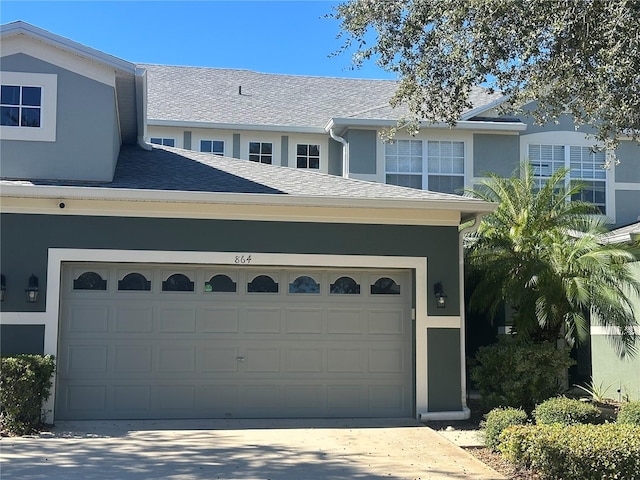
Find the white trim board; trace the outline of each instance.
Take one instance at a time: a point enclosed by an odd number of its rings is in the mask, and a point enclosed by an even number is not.
[[[238,257],[251,255],[251,265],[268,266],[287,266],[398,269],[409,269],[415,271],[415,280],[413,286],[415,294],[415,340],[416,346],[414,370],[415,380],[415,401],[416,415],[424,415],[428,410],[428,373],[427,340],[428,328],[460,328],[460,317],[429,317],[427,311],[427,296],[423,293],[428,291],[427,262],[426,257],[409,257],[354,255],[290,254],[240,252],[206,252],[76,249],[49,248],[48,252],[46,312],[29,313],[23,312],[3,312],[0,318],[0,324],[45,324],[44,354],[57,355],[62,266],[65,262],[150,263],[166,264],[171,263],[196,264],[239,265]],[[53,421],[55,402],[55,378],[51,395],[44,407],[48,413],[47,421]]]

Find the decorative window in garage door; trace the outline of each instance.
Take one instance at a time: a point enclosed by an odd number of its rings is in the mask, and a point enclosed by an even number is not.
[[[371,294],[383,294],[400,295],[400,285],[398,284],[392,279],[388,277],[380,277],[375,283],[371,285]]]
[[[186,275],[180,273],[176,273],[169,276],[166,280],[162,282],[162,291],[171,291],[194,292],[194,282],[189,279]]]
[[[257,275],[252,281],[248,283],[247,288],[247,293],[278,293],[279,289],[278,283],[271,277],[267,275]]]
[[[107,281],[102,278],[98,273],[90,271],[82,273],[78,278],[73,281],[73,290],[107,290]]]
[[[237,292],[237,284],[228,276],[224,274],[218,274],[211,277],[210,281],[205,282],[204,292],[220,292],[233,293]]]
[[[146,278],[142,273],[133,272],[126,275],[120,280],[118,282],[118,291],[151,291],[151,281]]]
[[[352,278],[348,276],[344,276],[337,279],[334,283],[330,285],[330,294],[360,294],[360,285]]]
[[[303,294],[320,294],[320,285],[312,277],[303,275],[298,277],[292,282],[289,285],[289,293],[296,294],[300,293]]]

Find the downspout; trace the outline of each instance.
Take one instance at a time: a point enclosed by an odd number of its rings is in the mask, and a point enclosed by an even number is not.
[[[463,243],[465,234],[475,232],[479,227],[483,216],[487,215],[486,212],[481,214],[476,214],[472,225],[465,227],[459,231],[459,288],[460,296],[459,300],[460,304],[460,342],[461,348],[460,352],[461,358],[461,399],[462,409],[464,413],[464,419],[470,418],[470,410],[467,405],[466,364],[466,344],[465,346],[466,330],[465,289],[464,260],[464,247]]]
[[[342,174],[343,178],[349,178],[349,159],[348,142],[344,138],[337,135],[334,131],[333,127],[328,130],[331,138],[343,145],[343,170]]]
[[[135,76],[135,92],[136,100],[137,122],[137,142],[138,146],[148,151],[152,150],[151,145],[145,142],[147,122],[147,70],[141,67],[136,67]]]

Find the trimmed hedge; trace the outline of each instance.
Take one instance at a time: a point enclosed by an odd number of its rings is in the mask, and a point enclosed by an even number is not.
[[[580,425],[569,425],[554,424],[546,425],[513,426],[504,430],[500,438],[499,450],[505,458],[519,468],[529,468],[541,474],[542,478],[562,480],[591,480],[636,479],[640,478],[640,426],[620,424]]]
[[[640,425],[640,401],[631,402],[625,403],[621,406],[617,416],[617,423],[621,424],[625,424]]]
[[[43,402],[48,399],[52,383],[51,378],[55,370],[55,364],[54,357],[50,355],[16,355],[18,356],[0,358],[0,419],[2,427],[15,434],[27,434],[36,431],[41,422]]]
[[[485,437],[485,446],[490,449],[496,451],[498,447],[500,435],[504,429],[514,425],[524,425],[527,421],[527,415],[525,410],[508,407],[504,408],[495,408],[485,415],[485,419],[481,425],[484,431]]]
[[[586,402],[561,396],[546,400],[536,407],[532,413],[536,424],[554,424],[556,423],[566,425],[599,423],[600,417],[600,410],[595,406]]]
[[[574,362],[570,359],[568,350],[558,350],[553,343],[525,343],[508,338],[501,339],[495,344],[480,348],[476,356],[477,365],[471,369],[471,376],[480,392],[483,405],[488,408],[503,406],[522,408],[529,412],[539,403],[562,392],[564,388],[559,379]]]

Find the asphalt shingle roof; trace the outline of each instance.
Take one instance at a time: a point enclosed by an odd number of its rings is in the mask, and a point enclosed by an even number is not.
[[[455,195],[433,192],[347,178],[306,170],[270,165],[174,148],[154,145],[151,152],[135,147],[123,145],[113,181],[108,183],[93,182],[31,180],[1,180],[0,185],[51,186],[66,186],[197,192],[221,192],[247,194],[276,194],[311,197],[336,197],[340,198],[420,200],[473,203],[485,204],[481,201]]]
[[[148,83],[148,119],[152,120],[279,126],[313,127],[322,128],[330,118],[355,118],[379,120],[395,120],[408,114],[405,109],[391,109],[389,102],[397,87],[397,81],[303,76],[261,73],[245,70],[141,64],[147,69]],[[470,99],[475,108],[488,104],[501,96],[478,87],[473,89]]]

